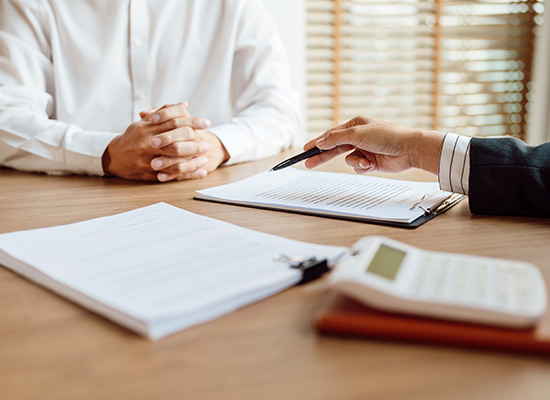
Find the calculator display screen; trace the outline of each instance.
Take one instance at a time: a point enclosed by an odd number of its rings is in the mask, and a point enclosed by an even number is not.
[[[406,254],[406,253],[384,245],[382,244],[378,249],[372,260],[368,266],[366,271],[380,276],[390,280],[394,280],[397,273]]]

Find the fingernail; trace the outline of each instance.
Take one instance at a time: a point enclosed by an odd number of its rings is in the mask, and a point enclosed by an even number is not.
[[[325,143],[325,138],[319,138],[321,139],[317,140],[316,144],[319,148],[319,146],[323,146]]]
[[[206,176],[207,175],[207,171],[202,169],[201,169],[197,171],[197,174],[199,178],[202,178]]]
[[[158,159],[154,159],[152,162],[152,167],[156,169],[158,169],[162,168],[163,164],[162,160]]]
[[[158,174],[158,178],[160,181],[164,181],[168,179],[168,175],[164,173],[160,173]]]
[[[154,123],[158,123],[160,120],[160,116],[156,113],[152,115],[151,120]]]
[[[209,144],[207,143],[201,143],[199,146],[199,152],[207,152],[210,148]]]
[[[162,142],[162,140],[160,138],[156,137],[154,138],[153,138],[151,142],[152,146],[153,147],[157,148],[161,146]]]
[[[360,167],[365,169],[369,167],[369,165],[365,160],[361,160],[360,159],[359,164]]]
[[[204,128],[208,128],[210,125],[211,124],[209,120],[204,118],[203,118],[201,119],[200,120],[200,125]]]

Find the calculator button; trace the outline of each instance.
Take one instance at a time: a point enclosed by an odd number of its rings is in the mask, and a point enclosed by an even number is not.
[[[417,293],[421,293],[426,280],[428,275],[429,267],[427,264],[423,264],[420,268],[420,271],[416,280],[415,288],[415,292]]]
[[[477,302],[483,302],[487,299],[488,293],[488,289],[487,285],[489,276],[489,266],[486,264],[479,264],[475,270],[475,298]]]
[[[449,260],[443,259],[438,262],[438,266],[434,268],[436,270],[435,273],[433,288],[433,295],[436,297],[441,297],[444,291],[445,285],[447,281],[449,270]]]
[[[466,292],[466,288],[469,270],[468,265],[464,260],[460,260],[455,268],[455,276],[454,295],[456,299],[461,298],[465,296]]]
[[[528,271],[524,271],[520,271],[517,275],[516,286],[516,292],[518,307],[523,308],[529,308],[531,298],[529,290],[529,276]]]
[[[475,307],[496,307],[502,311],[524,310],[531,304],[530,279],[529,271],[512,264],[507,263],[457,257],[450,257],[428,255],[419,261],[417,276],[413,279],[412,290],[418,297],[436,301],[448,301]]]

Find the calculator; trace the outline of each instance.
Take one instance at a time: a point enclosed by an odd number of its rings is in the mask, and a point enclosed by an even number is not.
[[[524,262],[459,254],[426,251],[385,237],[370,236],[361,239],[355,243],[349,254],[342,259],[332,272],[329,280],[333,289],[373,308],[390,312],[512,328],[527,328],[533,326],[545,311],[547,303],[546,283],[539,269],[534,265]]]

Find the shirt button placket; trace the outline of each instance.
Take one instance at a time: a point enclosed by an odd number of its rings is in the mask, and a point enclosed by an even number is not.
[[[152,108],[148,69],[149,54],[148,53],[149,31],[149,24],[150,20],[147,9],[146,0],[130,0],[130,14],[129,19],[130,27],[129,31],[130,33],[129,48],[132,86],[132,105],[133,119],[139,119],[139,112]]]

